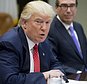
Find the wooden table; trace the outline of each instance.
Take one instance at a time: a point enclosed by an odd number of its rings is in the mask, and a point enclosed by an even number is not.
[[[83,73],[69,75],[66,77],[69,79],[77,80],[82,81],[87,81],[87,72],[81,72]]]

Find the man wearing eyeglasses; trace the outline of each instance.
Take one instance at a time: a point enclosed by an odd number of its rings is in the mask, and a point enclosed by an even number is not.
[[[74,17],[75,17],[77,11],[78,1],[76,0],[56,0],[56,11],[57,15],[55,16],[51,25],[51,26],[48,39],[51,45],[52,49],[52,50],[54,54],[60,62],[61,62],[64,69],[67,74],[67,75],[73,73],[78,73],[80,70],[80,72],[85,71],[87,71],[87,44],[86,37],[85,35],[82,27],[81,24],[78,23],[74,21]],[[70,30],[72,27],[72,31]]]

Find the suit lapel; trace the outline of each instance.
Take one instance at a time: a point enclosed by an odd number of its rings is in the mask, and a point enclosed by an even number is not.
[[[74,26],[76,33],[77,33],[80,45],[82,51],[83,59],[86,60],[85,56],[86,58],[86,54],[85,51],[86,53],[84,46],[83,48],[84,44],[83,43],[84,39],[87,39],[82,37],[86,37],[82,35],[84,34],[82,32],[84,31],[79,29],[81,29],[77,24],[76,26],[74,22]]]
[[[22,29],[23,28],[19,28],[19,31],[18,31],[21,41],[21,42],[23,46],[23,69],[29,70],[30,68],[30,55],[28,45],[26,37]]]
[[[57,19],[56,24],[56,26],[58,30],[61,35],[62,37],[63,35],[63,39],[64,37],[67,42],[68,42],[78,55],[79,55],[79,53],[76,47],[72,38],[67,31],[61,22],[56,18]]]
[[[41,69],[41,72],[47,71],[46,70],[49,70],[49,63],[50,63],[50,60],[48,55],[50,55],[50,53],[48,52],[48,50],[49,49],[46,44],[44,44],[44,42],[41,43],[39,43],[40,69]],[[48,48],[48,49],[47,49]]]
[[[42,43],[39,43],[39,54],[41,62],[43,61],[46,54],[44,50],[43,49],[45,48],[42,48]]]

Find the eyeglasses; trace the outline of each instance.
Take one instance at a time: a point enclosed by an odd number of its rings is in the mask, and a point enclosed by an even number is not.
[[[61,9],[65,11],[69,8],[72,10],[73,10],[78,6],[75,4],[61,4],[57,6],[62,8]]]

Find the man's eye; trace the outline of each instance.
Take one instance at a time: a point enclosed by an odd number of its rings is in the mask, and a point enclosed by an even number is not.
[[[49,24],[51,22],[46,22],[46,24]]]
[[[70,7],[76,7],[76,4],[71,4]]]
[[[61,4],[60,7],[75,7],[77,5],[75,4],[71,4],[69,5],[65,4]]]
[[[39,23],[43,23],[43,21],[36,20],[35,22]]]

